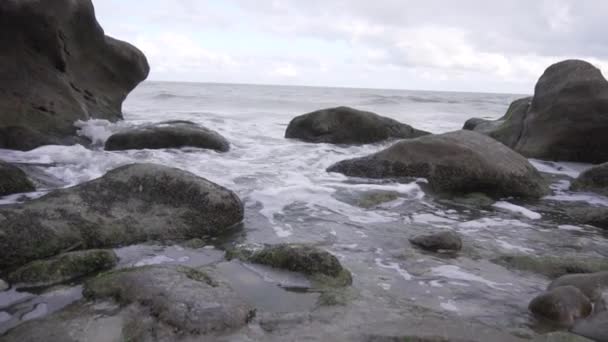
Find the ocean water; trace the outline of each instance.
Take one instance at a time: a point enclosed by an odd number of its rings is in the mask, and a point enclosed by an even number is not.
[[[133,91],[124,104],[125,121],[115,124],[100,120],[76,123],[81,133],[95,141],[92,149],[81,146],[46,146],[27,152],[0,150],[0,159],[19,164],[42,185],[38,192],[0,198],[0,206],[40,196],[55,188],[71,186],[99,177],[113,168],[135,162],[158,163],[187,170],[237,192],[245,204],[246,212],[242,231],[234,240],[250,243],[304,242],[319,245],[338,256],[343,264],[353,272],[357,300],[341,308],[351,322],[330,322],[336,328],[370,320],[368,307],[398,315],[408,315],[412,307],[424,308],[443,315],[475,321],[507,331],[535,335],[535,323],[527,311],[528,302],[547,286],[548,280],[540,276],[509,270],[491,261],[503,255],[575,255],[594,257],[608,257],[608,244],[602,231],[593,227],[578,225],[563,218],[559,209],[572,203],[608,206],[608,198],[586,193],[576,193],[569,190],[570,181],[590,165],[532,160],[532,164],[551,179],[553,194],[539,201],[518,201],[504,199],[485,209],[464,206],[424,194],[425,181],[421,179],[410,183],[351,178],[325,172],[326,168],[335,162],[372,153],[389,146],[394,142],[357,146],[339,146],[327,144],[311,144],[284,138],[285,128],[294,116],[322,108],[344,105],[372,111],[436,134],[458,129],[471,117],[497,118],[503,115],[511,101],[522,95],[243,85],[145,82]],[[231,152],[221,153],[193,148],[107,152],[102,149],[103,143],[112,133],[133,125],[166,120],[190,120],[217,131],[231,142]],[[198,265],[216,262],[222,258],[217,246],[196,252],[176,247],[134,247],[118,250],[122,266],[167,263]],[[18,293],[0,293],[0,331],[32,317],[42,315],[63,306],[46,303],[39,295],[32,294],[29,308]],[[462,234],[465,247],[458,256],[450,257],[424,253],[411,247],[407,239],[419,234],[440,229],[452,229]],[[281,277],[256,268],[254,273],[269,282]],[[369,198],[386,195],[391,201],[369,206]]]

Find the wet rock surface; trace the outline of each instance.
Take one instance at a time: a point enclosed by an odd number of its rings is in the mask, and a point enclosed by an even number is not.
[[[608,145],[608,138],[604,133],[608,125],[608,83],[599,69],[589,63],[579,60],[566,60],[548,67],[537,83],[533,99],[522,99],[514,102],[505,116],[495,122],[476,120],[468,121],[465,127],[489,135],[527,157],[551,160],[558,160],[599,163],[608,161],[608,152],[602,146]]]
[[[495,262],[506,267],[518,270],[540,274],[553,279],[569,274],[592,273],[603,271],[608,271],[608,260],[600,257],[594,258],[586,258],[574,256],[542,256],[520,255],[509,255],[507,256],[502,256],[493,260]]]
[[[467,131],[454,131],[446,134],[427,136],[416,139],[401,141],[384,150],[369,156],[339,162],[326,169],[330,172],[336,172],[355,177],[382,178],[421,177],[428,179],[430,185],[436,192],[455,193],[468,193],[481,192],[494,197],[503,196],[540,197],[548,192],[548,188],[541,176],[526,159],[494,140],[478,133]]]
[[[110,269],[117,265],[118,259],[115,253],[111,250],[86,250],[66,253],[47,259],[34,261],[23,266],[10,273],[6,279],[13,284],[17,284],[21,287],[44,287],[72,280]]]
[[[148,75],[149,67],[145,56],[134,46],[105,35],[95,17],[93,5],[90,0],[76,1],[64,0],[48,2],[29,0],[7,0],[0,3],[0,41],[3,46],[10,46],[0,58],[0,148],[27,150],[50,144],[69,144],[83,140],[76,137],[75,121],[81,119],[99,118],[114,121],[122,118],[122,103],[130,91]]]
[[[33,184],[22,170],[17,167],[7,163],[0,161],[0,196],[10,195],[10,194],[34,191],[35,189]]]
[[[243,219],[243,206],[236,193],[183,170],[152,164],[132,164],[115,169],[98,179],[70,188],[57,190],[41,198],[29,202],[0,209],[0,269],[21,265],[27,262],[52,256],[68,249],[90,249],[126,245],[149,240],[174,240],[215,236],[223,233]]]
[[[435,252],[440,251],[447,251],[454,252],[462,250],[462,240],[460,236],[456,233],[451,231],[444,231],[425,235],[417,236],[409,240],[411,244],[423,249]]]
[[[105,149],[111,151],[133,149],[160,149],[171,148],[192,147],[215,150],[219,152],[227,152],[230,147],[229,142],[217,132],[190,122],[180,121],[170,121],[156,124],[133,128],[115,134],[109,137],[105,144]]]
[[[378,142],[389,139],[405,139],[414,138],[429,134],[430,133],[422,131],[392,119],[369,112],[347,107],[337,107],[317,111],[296,117],[290,122],[285,134],[285,138],[292,138],[314,143],[353,144],[365,144]]]
[[[581,174],[572,184],[572,189],[579,191],[591,191],[608,197],[608,162],[603,164],[592,167]]]
[[[531,312],[540,317],[563,326],[572,326],[576,320],[585,318],[591,314],[593,309],[591,301],[577,288],[573,286],[559,286],[539,295],[530,302],[529,308]]]

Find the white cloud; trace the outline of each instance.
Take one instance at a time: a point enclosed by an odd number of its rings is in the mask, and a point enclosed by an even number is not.
[[[295,77],[299,75],[299,73],[297,69],[291,64],[285,64],[280,66],[279,66],[274,69],[273,73],[279,76],[286,77]]]

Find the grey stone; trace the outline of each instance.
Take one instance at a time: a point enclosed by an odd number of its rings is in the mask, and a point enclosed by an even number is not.
[[[10,195],[15,193],[30,192],[35,190],[35,188],[31,181],[28,178],[24,171],[10,164],[0,161],[0,196]]]
[[[579,191],[590,191],[598,193],[603,195],[608,196],[608,163],[602,163],[604,164],[597,165],[583,172],[572,184],[571,189]]]
[[[529,303],[529,308],[532,313],[539,317],[564,326],[572,326],[576,320],[589,316],[592,312],[592,305],[590,301],[578,288],[571,286],[560,286],[548,290],[535,298]]]
[[[450,251],[457,251],[461,250],[462,246],[462,240],[460,236],[456,233],[451,231],[445,231],[427,235],[423,235],[417,236],[409,240],[412,244],[426,250],[432,251],[436,252],[441,250]]]

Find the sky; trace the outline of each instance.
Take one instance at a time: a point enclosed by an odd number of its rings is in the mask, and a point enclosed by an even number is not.
[[[272,0],[93,0],[98,20],[107,34],[135,45],[145,53],[151,66],[150,80],[295,85],[397,89],[412,89],[530,94],[546,67],[563,59],[577,58],[586,60],[608,73],[608,0]]]

